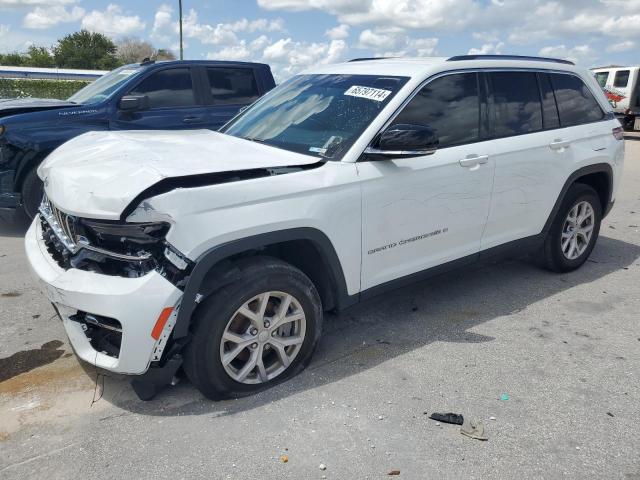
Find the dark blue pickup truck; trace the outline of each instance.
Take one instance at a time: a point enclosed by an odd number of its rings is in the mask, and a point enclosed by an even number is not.
[[[37,166],[52,150],[73,137],[89,131],[102,130],[165,129],[218,129],[239,111],[275,86],[269,65],[255,63],[208,61],[170,61],[166,62],[146,62],[124,66],[105,75],[76,93],[66,101],[33,99],[0,100],[0,209],[12,209],[22,206],[30,218],[36,214],[42,194],[42,185],[35,172]]]

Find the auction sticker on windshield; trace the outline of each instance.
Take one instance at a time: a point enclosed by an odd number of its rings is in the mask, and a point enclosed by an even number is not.
[[[345,95],[364,98],[377,101],[384,101],[388,95],[392,93],[390,90],[387,90],[369,87],[354,85],[349,88],[344,94]]]

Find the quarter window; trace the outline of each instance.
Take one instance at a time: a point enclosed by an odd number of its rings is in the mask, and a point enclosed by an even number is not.
[[[542,119],[542,108],[536,74],[531,72],[493,72],[488,74],[491,84],[493,119],[493,137],[501,137],[524,134],[542,130],[543,126]]]
[[[394,119],[393,124],[409,124],[426,125],[435,130],[439,140],[439,146],[444,147],[473,142],[479,140],[480,111],[477,74],[473,73],[447,75],[436,79],[427,84],[406,106],[402,112]]]
[[[207,73],[210,89],[213,99],[214,104],[246,104],[251,103],[259,97],[259,94],[254,74],[252,70],[248,68],[226,68],[207,68]]]
[[[129,93],[135,95],[146,95],[149,99],[149,108],[163,108],[192,106],[196,104],[193,89],[190,69],[186,68],[177,68],[164,70],[154,73],[149,77],[144,80]]]
[[[604,116],[603,111],[587,87],[580,78],[569,74],[550,74],[551,80],[553,86],[558,107],[561,124],[563,127],[593,122],[601,120]]]
[[[614,82],[613,86],[615,87],[622,88],[627,87],[629,78],[630,72],[629,70],[619,70],[621,71],[617,71],[614,78]]]

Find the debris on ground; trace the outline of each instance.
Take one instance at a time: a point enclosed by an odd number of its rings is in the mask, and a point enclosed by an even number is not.
[[[500,400],[505,401],[509,400],[510,398],[509,394],[505,393],[503,393],[500,398]]]
[[[287,463],[288,461],[289,460],[287,455],[281,455],[280,457],[280,461],[283,463]]]
[[[471,438],[487,442],[488,438],[485,434],[484,430],[484,426],[482,422],[478,420],[465,420],[460,430],[460,433]]]
[[[319,466],[319,469],[324,471],[327,468],[326,465],[321,463]]]
[[[614,414],[610,412],[607,412],[606,414],[611,417],[614,417]]]
[[[491,417],[490,415],[489,420],[496,420],[496,417],[492,416]]]
[[[448,423],[453,424],[462,425],[464,421],[463,415],[454,413],[441,413],[433,412],[429,417],[429,418],[438,422]]]
[[[388,476],[399,476],[400,474],[400,470],[391,470],[388,474]]]

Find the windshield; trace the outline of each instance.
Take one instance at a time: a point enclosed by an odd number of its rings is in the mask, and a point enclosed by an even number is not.
[[[227,134],[299,153],[335,160],[339,160],[408,79],[407,77],[397,77],[366,75],[335,75],[304,75],[296,76],[279,86],[225,126],[221,131]]]
[[[80,90],[67,99],[68,101],[79,104],[91,104],[99,102],[106,99],[126,81],[133,75],[143,70],[138,65],[128,65],[114,70],[104,75]]]

